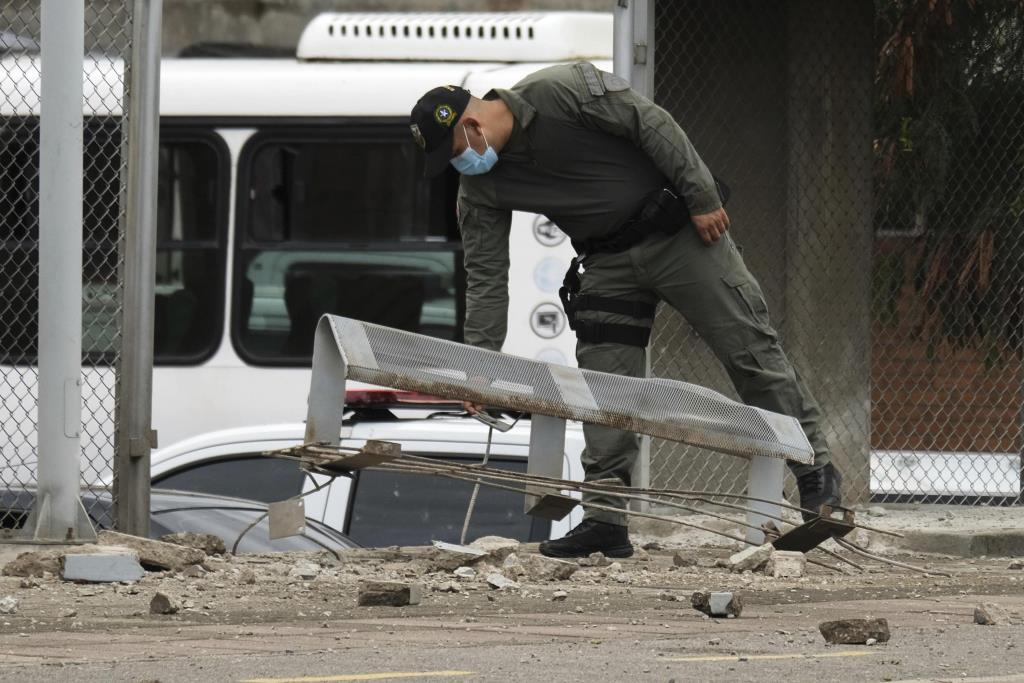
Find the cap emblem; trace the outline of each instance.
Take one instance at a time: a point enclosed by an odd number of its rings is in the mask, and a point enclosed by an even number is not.
[[[440,104],[435,109],[434,115],[435,119],[439,124],[450,127],[455,120],[456,116],[454,108],[450,105],[446,104]]]
[[[416,124],[411,124],[410,127],[413,137],[416,143],[421,149],[425,149],[426,143],[425,139],[420,130],[419,126]]]

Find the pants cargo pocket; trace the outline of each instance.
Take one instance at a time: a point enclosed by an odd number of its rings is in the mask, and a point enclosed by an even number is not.
[[[747,274],[734,274],[733,275],[723,276],[722,280],[733,293],[738,303],[740,315],[769,336],[774,340],[777,335],[771,324],[767,304],[758,284]]]

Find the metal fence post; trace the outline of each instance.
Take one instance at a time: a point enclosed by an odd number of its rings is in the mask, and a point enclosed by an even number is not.
[[[150,498],[150,451],[156,444],[156,434],[151,428],[155,266],[157,222],[157,187],[159,140],[159,86],[162,0],[135,0],[133,6],[132,39],[129,64],[127,68],[128,106],[127,144],[123,149],[128,154],[125,222],[123,311],[120,379],[117,394],[117,433],[114,469],[115,526],[122,532],[148,537]]]
[[[82,383],[81,378],[82,328],[83,94],[84,0],[41,0],[41,74],[39,212],[38,443],[37,498],[22,533],[36,541],[74,541],[95,539],[95,533],[80,500]]]

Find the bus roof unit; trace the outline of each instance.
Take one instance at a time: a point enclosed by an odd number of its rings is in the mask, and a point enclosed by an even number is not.
[[[400,13],[354,13],[332,12],[320,14],[307,25],[298,44],[297,57],[306,60],[522,62],[560,62],[581,59],[596,60],[611,59],[613,22],[611,13],[591,12]]]

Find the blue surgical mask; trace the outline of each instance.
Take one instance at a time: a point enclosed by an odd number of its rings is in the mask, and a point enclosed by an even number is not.
[[[498,156],[495,150],[488,144],[485,133],[483,135],[486,148],[483,154],[476,152],[469,143],[468,134],[463,126],[463,130],[467,143],[467,148],[458,156],[452,159],[451,163],[460,174],[469,175],[477,175],[487,173],[498,162]]]

